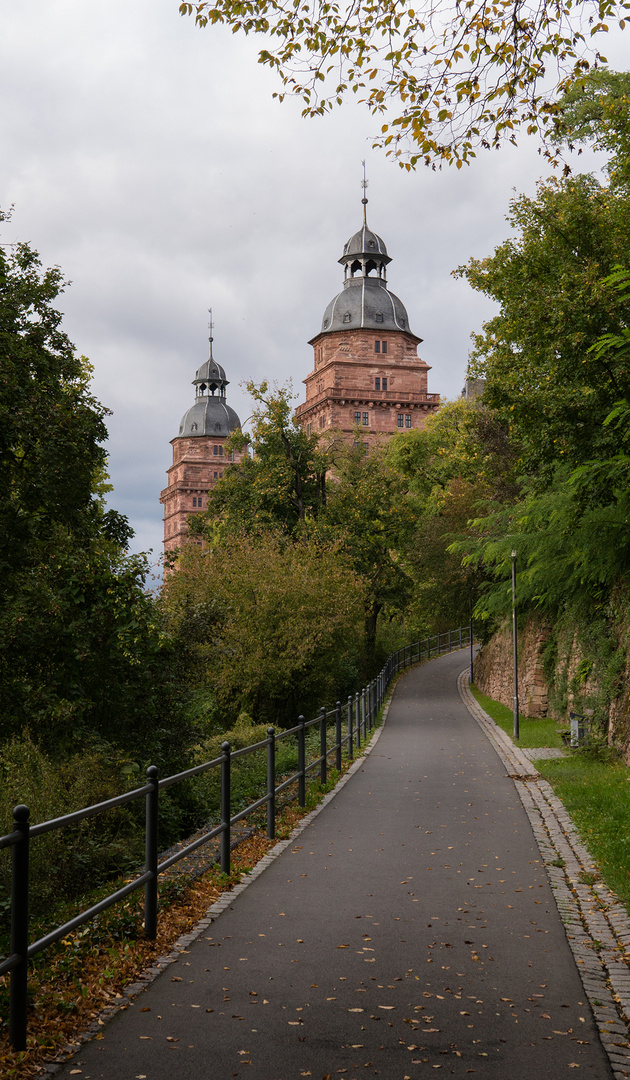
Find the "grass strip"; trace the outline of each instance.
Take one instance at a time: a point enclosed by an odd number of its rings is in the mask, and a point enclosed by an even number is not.
[[[536,768],[550,784],[570,815],[586,848],[597,866],[602,880],[619,898],[630,913],[630,789],[626,786],[630,781],[630,769],[616,758],[613,750],[605,748],[571,750],[567,758],[536,760]],[[555,720],[521,718],[519,745],[526,748],[563,746]],[[510,709],[488,697],[472,685],[471,689],[479,704],[511,738],[514,718]]]
[[[536,748],[563,748],[563,744],[556,721],[548,718],[531,718],[519,716],[519,739],[514,743],[520,747],[529,749]],[[512,738],[513,732],[513,714],[512,709],[486,696],[473,685],[469,688],[480,705],[503,731]]]
[[[630,771],[624,763],[602,761],[587,752],[575,751],[566,759],[538,761],[536,767],[553,788],[569,813],[589,853],[597,865],[603,880],[630,912],[630,789],[626,786],[630,781]]]

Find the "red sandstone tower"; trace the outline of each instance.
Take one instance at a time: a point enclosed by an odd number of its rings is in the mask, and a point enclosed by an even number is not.
[[[161,492],[160,499],[164,506],[164,551],[174,551],[187,542],[188,517],[206,508],[208,492],[221,477],[227,464],[241,458],[240,452],[229,454],[224,447],[227,437],[241,425],[238,416],[226,403],[225,389],[228,384],[224,370],[212,357],[212,337],[210,337],[210,357],[198,370],[192,384],[196,387],[195,402],[182,418],[178,434],[171,442],[173,449],[173,463],[167,471],[169,485]]]
[[[410,331],[407,313],[401,301],[387,288],[386,267],[391,260],[382,239],[368,228],[366,217],[367,200],[363,197],[364,219],[362,228],[350,238],[339,261],[344,267],[344,289],[330,302],[324,314],[321,331],[309,342],[314,347],[314,370],[306,377],[306,401],[296,409],[296,419],[310,433],[335,429],[355,439],[358,427],[366,444],[380,437],[424,426],[428,417],[439,408],[439,395],[427,393],[427,374],[431,367],[416,355],[421,339]]]

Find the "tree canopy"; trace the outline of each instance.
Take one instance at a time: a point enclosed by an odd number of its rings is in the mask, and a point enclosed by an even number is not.
[[[136,753],[161,757],[159,744],[166,746],[170,738],[157,722],[163,697],[158,669],[166,676],[164,644],[151,599],[143,587],[149,569],[145,557],[127,555],[125,549],[132,532],[122,514],[105,510],[107,410],[90,392],[91,367],[76,351],[61,327],[61,315],[53,304],[65,285],[59,269],[43,270],[37,253],[27,244],[19,244],[0,254],[0,740],[7,740],[29,727],[34,738],[58,755],[87,741],[123,745],[133,728]]]
[[[199,27],[223,23],[235,32],[264,35],[265,43],[258,60],[278,73],[283,89],[274,96],[296,95],[304,101],[304,116],[322,115],[340,104],[352,92],[382,123],[376,142],[407,165],[454,162],[458,167],[475,156],[476,149],[513,141],[520,126],[531,132],[552,130],[557,96],[579,83],[592,64],[606,62],[597,49],[596,39],[614,21],[623,27],[630,0],[512,0],[422,1],[414,7],[401,0],[348,0],[344,3],[319,0],[309,6],[294,0],[206,0],[180,3],[180,13],[193,16]]]

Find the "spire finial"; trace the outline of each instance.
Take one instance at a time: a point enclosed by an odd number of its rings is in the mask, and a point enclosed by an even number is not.
[[[212,358],[212,351],[213,333],[214,325],[212,317],[212,308],[209,308],[208,311],[210,317],[208,322],[209,336],[209,342],[210,348],[209,353],[209,357]]]
[[[363,179],[361,183],[363,194],[362,202],[363,206],[363,222],[364,226],[367,226],[367,206],[368,200],[366,196],[367,187],[369,182],[366,178],[366,163],[364,159],[362,162],[363,170]]]

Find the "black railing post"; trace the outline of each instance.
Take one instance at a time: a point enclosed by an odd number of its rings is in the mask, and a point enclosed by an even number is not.
[[[361,693],[362,724],[363,738],[364,743],[367,738],[367,711],[366,688],[364,687]]]
[[[430,636],[428,636],[427,639],[427,659],[430,659]]]
[[[273,727],[268,727],[267,733],[268,737],[267,746],[267,836],[270,840],[275,838],[275,811],[276,795],[275,790],[276,786],[275,781],[275,731]]]
[[[462,628],[461,625],[458,629],[459,635],[459,647],[461,650],[462,646]]]
[[[151,790],[146,794],[145,805],[145,872],[152,874],[152,878],[145,883],[144,896],[144,933],[146,938],[153,940],[157,937],[158,883],[158,811],[159,793],[158,770],[156,766],[149,766],[146,771],[147,784],[151,784]]]
[[[359,692],[357,691],[355,695],[355,707],[354,711],[355,715],[356,744],[357,748],[361,748],[361,724],[360,701]]]
[[[335,762],[337,771],[340,771],[342,767],[342,747],[341,724],[341,704],[339,700],[336,703],[335,721],[336,741],[336,757]]]
[[[27,806],[20,804],[13,809],[13,829],[21,833],[21,839],[12,846],[11,936],[10,947],[11,955],[18,955],[21,962],[11,971],[10,982],[10,1013],[9,1030],[11,1045],[17,1051],[26,1050],[27,1028],[28,937],[29,933],[29,839],[30,827],[29,820],[30,812]]]
[[[305,718],[301,714],[298,719],[299,728],[297,733],[298,739],[298,803],[300,807],[306,806],[305,763]]]
[[[221,822],[223,829],[221,836],[221,872],[229,875],[231,866],[230,852],[231,838],[231,751],[230,742],[224,741],[221,748],[223,757],[221,765]]]
[[[327,750],[327,711],[325,707],[321,707],[320,712],[320,781],[323,786],[327,781],[327,760],[326,756]]]
[[[351,761],[354,755],[354,743],[353,720],[353,700],[351,695],[349,695],[347,708],[348,710],[348,729],[347,733],[348,749],[348,756]]]

